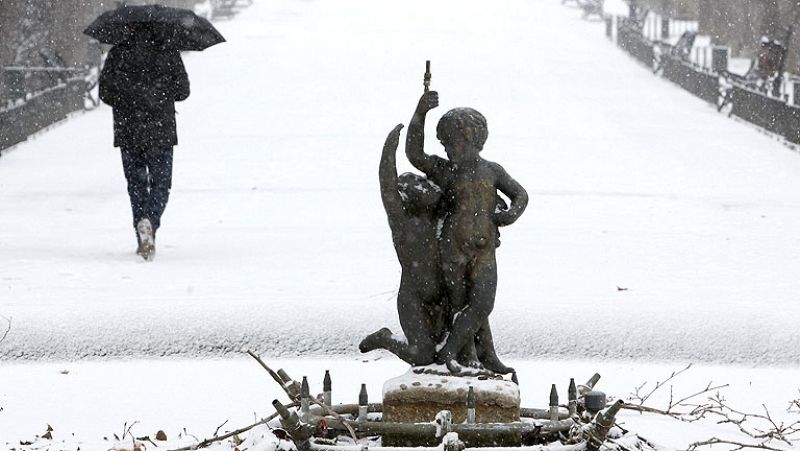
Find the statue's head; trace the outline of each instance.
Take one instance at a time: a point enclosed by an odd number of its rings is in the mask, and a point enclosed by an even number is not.
[[[403,201],[404,206],[413,211],[434,210],[438,205],[442,195],[441,189],[434,183],[425,177],[414,173],[407,172],[402,174],[398,178],[398,190]]]
[[[471,108],[455,108],[444,114],[437,125],[437,137],[444,146],[446,150],[450,148],[462,148],[466,144],[478,151],[482,150],[485,143],[488,137],[488,128],[486,118],[479,112]]]

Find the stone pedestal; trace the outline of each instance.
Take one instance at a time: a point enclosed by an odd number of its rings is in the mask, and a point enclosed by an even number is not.
[[[383,421],[401,423],[431,423],[437,413],[443,410],[450,410],[453,423],[463,423],[466,419],[468,387],[473,387],[476,400],[476,423],[512,423],[520,420],[520,396],[518,386],[512,382],[503,380],[423,374],[416,374],[410,370],[405,375],[388,380],[383,386]],[[436,446],[438,441],[430,438],[422,439],[414,437],[388,436],[383,441],[383,446]],[[513,443],[478,443],[477,438],[461,437],[469,446],[492,446],[513,445]],[[512,438],[511,441],[519,445],[518,438]]]

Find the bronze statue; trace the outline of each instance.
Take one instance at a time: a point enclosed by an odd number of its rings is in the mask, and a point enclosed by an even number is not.
[[[359,347],[363,353],[380,348],[386,349],[412,365],[426,365],[434,363],[436,353],[435,346],[442,338],[443,303],[438,261],[439,245],[437,234],[440,214],[438,210],[441,197],[441,190],[425,178],[411,173],[405,173],[398,178],[396,167],[396,154],[402,123],[391,131],[385,143],[379,169],[379,177],[382,199],[392,234],[392,238],[402,270],[397,302],[401,325],[406,339],[394,338],[390,329],[384,328],[364,338]]]
[[[393,336],[389,329],[384,328],[370,335],[361,342],[360,349],[364,352],[379,348],[387,349],[412,365],[445,364],[452,373],[488,372],[505,374],[514,371],[499,360],[495,351],[488,317],[493,308],[497,281],[495,249],[499,244],[499,227],[513,224],[524,211],[528,202],[527,192],[500,165],[483,159],[479,154],[488,136],[486,120],[479,112],[469,108],[457,108],[446,113],[437,124],[437,137],[444,146],[448,159],[424,153],[424,127],[426,113],[439,105],[437,92],[425,90],[409,125],[406,143],[406,156],[415,167],[425,173],[426,177],[407,173],[397,177],[395,155],[402,125],[395,126],[386,141],[379,171],[383,203],[388,216],[394,244],[402,267],[401,285],[398,294],[398,312],[406,340]],[[498,191],[510,199],[510,206],[506,205]]]

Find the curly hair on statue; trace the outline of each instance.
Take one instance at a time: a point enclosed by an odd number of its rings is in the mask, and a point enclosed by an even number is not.
[[[446,146],[455,133],[459,133],[470,143],[482,150],[485,143],[488,137],[488,131],[487,120],[481,113],[474,109],[466,107],[452,109],[443,115],[437,126],[437,137],[442,144]]]

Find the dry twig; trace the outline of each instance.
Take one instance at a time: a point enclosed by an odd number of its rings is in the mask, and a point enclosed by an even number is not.
[[[710,405],[701,413],[705,416],[718,418],[717,424],[734,424],[740,432],[754,439],[768,441],[777,440],[789,445],[800,436],[800,420],[788,423],[774,419],[766,406],[762,404],[764,414],[743,412],[728,406],[725,400],[718,394],[709,399]],[[748,426],[756,422],[761,423],[752,426]]]
[[[672,385],[669,386],[669,398],[666,408],[662,409],[644,405],[645,402],[660,389],[666,386],[668,382],[690,369],[692,365],[691,363],[681,370],[672,372],[670,376],[663,380],[656,383],[654,388],[647,393],[643,395],[642,391],[647,384],[646,382],[635,388],[629,399],[632,403],[627,403],[623,408],[628,410],[632,410],[644,413],[651,413],[669,416],[679,420],[691,422],[696,421],[703,417],[704,411],[711,405],[707,403],[699,404],[690,404],[689,401],[703,395],[720,390],[729,386],[729,384],[715,385],[710,382],[702,389],[676,400]],[[680,407],[691,408],[691,410],[676,410]]]
[[[297,401],[290,392],[279,375],[268,366],[266,364],[258,355],[255,354],[250,350],[245,351],[260,364],[270,375],[279,385],[284,391],[287,395],[291,401]]]
[[[213,443],[221,441],[248,431],[260,425],[266,424],[276,418],[277,418],[278,414],[274,413],[269,416],[261,420],[250,425],[234,431],[232,431],[221,436],[216,436],[205,439],[196,444],[172,450],[170,451],[191,451],[206,447]],[[291,403],[286,406],[287,408],[292,407],[297,407],[299,403]],[[218,433],[219,428],[217,430]]]
[[[668,405],[665,410],[643,405],[658,389],[665,386],[668,381],[689,369],[690,365],[680,371],[674,372],[663,381],[657,383],[654,389],[643,395],[641,393],[647,382],[635,388],[631,398],[637,404],[628,404],[622,408],[641,412],[665,415],[683,421],[692,422],[707,418],[714,418],[718,424],[730,424],[736,426],[741,433],[755,440],[751,444],[715,437],[690,444],[687,451],[694,451],[702,447],[723,444],[735,446],[734,451],[748,448],[781,451],[771,443],[778,441],[790,446],[795,442],[800,441],[800,420],[787,423],[774,418],[767,407],[762,404],[764,413],[750,413],[731,408],[718,391],[729,386],[728,384],[713,386],[711,382],[701,390],[676,400],[671,385]],[[800,399],[791,402],[786,412],[800,414]],[[693,404],[687,401],[712,392],[716,392],[702,403]],[[677,407],[691,408],[688,412]]]
[[[320,401],[312,398],[309,398],[311,402],[316,404],[323,408],[327,413],[337,419],[341,420],[350,433],[355,442],[357,440],[356,433],[352,427],[337,413],[331,409],[331,407],[326,405]],[[252,357],[257,360],[262,367],[267,371],[284,390],[291,400],[292,397],[282,380],[262,359],[249,350],[246,352]]]
[[[647,384],[647,382],[645,382],[634,390],[629,399],[630,401],[637,402],[640,406],[644,404],[651,396],[661,388],[668,382],[686,371],[691,368],[692,364],[690,363],[684,368],[678,371],[673,372],[670,376],[663,381],[656,382],[655,387],[647,394],[642,396],[641,392]]]
[[[687,451],[695,451],[701,447],[710,446],[718,444],[726,444],[736,446],[730,451],[736,451],[744,449],[760,449],[772,451],[785,451],[782,449],[769,446],[766,443],[750,444],[729,440],[721,439],[714,437],[713,438],[706,440],[693,443],[689,445]]]
[[[228,423],[229,420],[227,418],[226,421],[222,423],[222,424],[217,427],[214,433],[215,438],[218,435],[219,431],[224,425]]]
[[[6,338],[10,332],[11,331],[12,319],[11,317],[7,317],[0,315],[0,319],[1,317],[7,324],[7,326],[5,330],[0,338],[0,343],[2,343]]]

